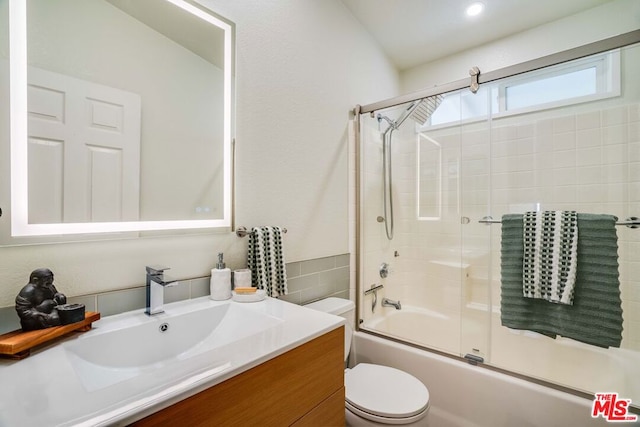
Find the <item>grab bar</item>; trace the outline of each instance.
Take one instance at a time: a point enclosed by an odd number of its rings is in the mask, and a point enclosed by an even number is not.
[[[636,228],[640,228],[640,218],[636,217],[628,217],[624,221],[620,221],[616,222],[616,226],[625,226],[629,228],[635,229]],[[480,223],[487,224],[487,225],[494,224],[500,224],[502,220],[494,219],[490,216],[486,216],[481,219],[477,221]]]

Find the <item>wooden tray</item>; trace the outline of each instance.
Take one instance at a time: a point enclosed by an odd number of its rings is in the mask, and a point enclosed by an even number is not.
[[[100,319],[100,313],[96,312],[85,312],[85,320],[66,325],[25,332],[20,329],[0,335],[0,357],[2,357],[19,360],[28,357],[32,348],[38,345],[43,344],[75,331],[85,332],[90,330],[93,322]]]

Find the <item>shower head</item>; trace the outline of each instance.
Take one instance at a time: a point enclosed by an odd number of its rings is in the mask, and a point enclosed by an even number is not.
[[[394,121],[389,118],[378,113],[376,117],[380,124],[384,119],[389,125],[384,132],[384,135],[390,134],[395,130],[399,129],[406,119],[410,117],[417,123],[423,126],[440,105],[444,98],[444,96],[440,94],[429,97],[420,99],[415,101],[408,106],[398,119]]]
[[[384,217],[378,217],[378,221],[382,220],[384,222],[386,235],[389,240],[393,240],[394,226],[392,182],[392,163],[391,158],[392,154],[391,145],[392,135],[393,131],[398,129],[409,116],[420,125],[424,125],[439,106],[444,98],[441,94],[417,100],[410,104],[398,119],[394,121],[378,113],[377,118],[379,124],[383,120],[390,124],[383,133],[383,155]]]
[[[409,116],[420,125],[424,125],[427,121],[440,105],[444,98],[442,94],[437,95],[422,99],[416,107],[414,111]]]
[[[440,94],[414,101],[405,111],[393,124],[394,129],[398,129],[407,118],[411,117],[416,122],[423,126],[439,106],[444,98],[441,94]]]

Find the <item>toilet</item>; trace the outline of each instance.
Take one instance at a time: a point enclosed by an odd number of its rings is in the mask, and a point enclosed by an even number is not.
[[[345,407],[346,425],[351,426],[369,426],[392,425],[426,426],[426,416],[429,409],[429,392],[425,385],[415,377],[403,371],[390,367],[366,363],[360,363],[354,367],[345,369]],[[334,297],[330,297],[305,305],[306,307],[344,317],[347,321],[345,327],[345,362],[347,361],[350,350],[355,319],[355,304],[349,300]]]

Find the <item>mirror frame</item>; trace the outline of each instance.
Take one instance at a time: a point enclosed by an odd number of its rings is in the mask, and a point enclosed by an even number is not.
[[[201,220],[182,220],[68,223],[46,224],[29,224],[28,219],[28,195],[27,86],[27,0],[9,0],[9,35],[10,53],[9,57],[10,105],[10,152],[11,174],[10,195],[11,205],[11,237],[42,236],[168,230],[206,229],[232,227],[232,130],[234,54],[233,50],[234,32],[234,24],[223,19],[213,12],[184,0],[165,0],[202,19],[224,30],[224,137],[224,171],[223,175],[224,195],[223,219]]]

